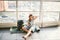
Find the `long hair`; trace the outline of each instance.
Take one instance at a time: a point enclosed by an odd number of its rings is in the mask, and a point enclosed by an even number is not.
[[[28,20],[30,23],[30,20],[31,22],[30,17],[34,15],[30,14],[29,16],[29,20]]]

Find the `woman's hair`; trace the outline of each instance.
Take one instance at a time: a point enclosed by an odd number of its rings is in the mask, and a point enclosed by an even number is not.
[[[30,14],[29,17],[30,17],[34,15]]]
[[[29,17],[29,18],[34,15],[30,14]],[[29,21],[31,21],[30,18]]]

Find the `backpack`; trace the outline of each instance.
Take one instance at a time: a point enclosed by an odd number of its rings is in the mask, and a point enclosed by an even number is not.
[[[18,20],[17,24],[18,28],[17,27],[18,30],[22,29],[24,21],[23,23],[23,20]]]

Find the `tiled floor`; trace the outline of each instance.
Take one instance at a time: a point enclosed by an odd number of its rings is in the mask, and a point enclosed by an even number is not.
[[[27,40],[60,40],[60,27],[55,27],[53,28],[41,28],[41,31],[38,33],[35,32],[35,34],[34,32],[30,38],[29,36]],[[8,28],[7,30],[3,29],[5,30],[0,30],[0,40],[25,40],[21,37],[24,35],[26,34],[24,33],[15,33],[11,34]]]

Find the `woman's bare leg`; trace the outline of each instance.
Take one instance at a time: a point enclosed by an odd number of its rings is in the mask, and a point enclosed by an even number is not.
[[[30,31],[28,30],[24,27],[22,27],[22,31],[23,30],[26,32]]]
[[[31,31],[30,29],[28,32],[24,37],[26,38],[33,33]]]

